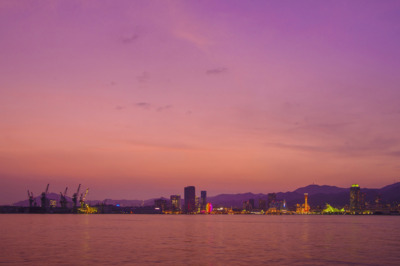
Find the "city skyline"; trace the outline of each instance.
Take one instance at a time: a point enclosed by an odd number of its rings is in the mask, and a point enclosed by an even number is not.
[[[94,198],[153,198],[163,195],[183,195],[181,189],[189,184],[207,190],[207,194],[252,192],[263,193],[292,190],[303,185],[315,183],[345,187],[357,182],[364,187],[379,187],[399,181],[400,159],[400,49],[400,1],[255,1],[250,4],[244,1],[122,1],[116,2],[68,1],[13,1],[1,0],[0,5],[0,67],[2,71],[0,82],[0,204],[9,204],[25,195],[27,190],[41,193],[49,182],[56,193],[76,184],[88,184]]]
[[[244,193],[240,194],[223,194],[207,197],[207,191],[201,189],[199,197],[194,186],[184,186],[184,199],[179,195],[172,195],[168,198],[162,197],[145,200],[110,199],[98,200],[88,200],[87,196],[89,188],[80,194],[81,183],[72,198],[67,196],[67,187],[64,193],[57,194],[49,193],[49,183],[46,187],[46,191],[35,197],[32,192],[28,191],[28,200],[20,201],[8,206],[0,206],[0,213],[25,213],[84,214],[182,214],[255,214],[259,215],[296,214],[337,214],[360,215],[398,215],[400,208],[399,200],[400,182],[379,189],[361,188],[359,184],[352,184],[350,188],[342,188],[331,186],[325,186],[311,185],[297,189],[291,192],[282,192],[263,194]]]
[[[206,199],[209,197],[213,198],[216,197],[230,195],[245,195],[250,194],[258,197],[261,195],[267,196],[265,203],[268,208],[270,207],[270,203],[277,200],[277,194],[297,193],[303,195],[310,193],[314,195],[319,193],[326,194],[333,194],[342,192],[347,189],[350,193],[350,204],[354,209],[358,209],[352,202],[360,201],[360,184],[353,184],[349,187],[341,187],[329,185],[315,184],[311,184],[296,188],[295,190],[273,191],[263,191],[259,193],[255,193],[250,191],[229,194],[221,193],[210,195],[208,195],[207,190],[201,190],[200,193],[196,193],[196,186],[185,186],[180,193],[176,194],[157,195],[157,196],[150,198],[106,198],[102,199],[86,197],[90,188],[83,189],[86,187],[79,184],[75,192],[75,187],[66,187],[64,193],[60,192],[56,193],[50,189],[51,185],[47,183],[45,191],[36,191],[28,190],[28,198],[22,201],[20,197],[18,202],[29,201],[28,199],[36,199],[36,201],[40,200],[41,196],[49,194],[57,195],[59,198],[59,204],[62,205],[62,200],[66,201],[68,199],[72,202],[77,201],[82,196],[92,202],[106,202],[110,200],[115,201],[139,201],[143,203],[156,200],[165,200],[170,201],[171,205],[178,210],[179,202],[181,202],[181,210],[184,212],[189,201],[191,206],[197,205],[204,211],[204,207],[207,203]],[[385,186],[377,188],[367,187],[362,187],[363,190],[373,191],[376,190],[386,190],[390,187],[399,187],[400,181],[392,184],[386,184]],[[354,196],[353,190],[357,191],[358,195]],[[188,201],[185,200],[186,193]],[[254,206],[255,202],[250,203]],[[284,201],[284,198],[279,199]],[[70,191],[69,194],[65,192]],[[13,202],[11,205],[17,202]]]

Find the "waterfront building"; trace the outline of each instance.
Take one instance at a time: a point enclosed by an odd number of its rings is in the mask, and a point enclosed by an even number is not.
[[[206,213],[210,214],[213,210],[212,204],[211,203],[207,203],[206,206]]]
[[[155,202],[155,208],[157,208],[163,212],[166,210],[167,202],[167,200],[162,198],[158,199],[156,199]]]
[[[179,195],[171,195],[170,197],[171,203],[171,207],[173,212],[180,212],[181,210],[181,196]]]
[[[194,213],[196,210],[196,204],[195,187],[193,186],[189,186],[184,188],[184,212],[187,213]]]
[[[207,192],[205,191],[201,191],[201,204],[200,202],[201,206],[200,205],[201,209],[202,210],[206,210],[207,202]]]
[[[195,211],[196,213],[200,213],[201,212],[200,203],[200,198],[196,196],[195,199]]]
[[[350,212],[354,214],[357,213],[359,213],[361,209],[360,206],[360,188],[358,184],[353,184],[350,188]]]

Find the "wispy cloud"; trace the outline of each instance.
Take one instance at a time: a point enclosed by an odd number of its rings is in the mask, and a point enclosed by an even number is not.
[[[289,129],[289,131],[297,132],[295,131],[311,132],[328,133],[337,134],[340,132],[346,131],[348,128],[356,124],[355,122],[351,122],[319,123],[313,123],[303,122],[303,125],[298,125],[301,123],[295,123],[295,127]]]
[[[227,72],[227,68],[223,67],[219,67],[221,68],[216,68],[207,70],[206,73],[207,74],[209,75],[220,74]]]
[[[152,141],[140,140],[136,140],[130,139],[132,140],[121,140],[125,144],[152,149],[174,150],[175,151],[213,151],[222,150],[214,147],[211,148],[206,146],[196,145],[195,144],[183,141],[176,141],[178,142],[172,141]],[[118,142],[122,142],[119,139]]]
[[[132,43],[133,42],[139,38],[139,35],[137,34],[133,34],[129,35],[126,35],[122,37],[122,42],[126,44]]]
[[[137,107],[145,109],[149,109],[151,108],[151,104],[146,102],[140,102],[133,104]]]
[[[125,106],[122,106],[118,105],[114,108],[117,110],[121,110],[125,109]]]
[[[331,145],[327,144],[322,145],[307,145],[299,144],[277,143],[267,143],[268,146],[272,146],[280,148],[308,152],[329,153],[334,154],[338,154],[341,156],[368,156],[373,155],[400,156],[400,151],[391,152],[392,147],[396,147],[400,144],[400,140],[394,139],[377,138],[366,141],[347,141],[342,144]]]
[[[158,107],[157,110],[159,112],[161,112],[172,108],[172,105],[166,105],[164,106]]]
[[[392,156],[399,157],[400,157],[400,151],[393,151],[395,152],[391,152],[386,155]]]

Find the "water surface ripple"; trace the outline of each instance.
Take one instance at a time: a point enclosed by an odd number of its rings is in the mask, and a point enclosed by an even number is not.
[[[152,265],[308,265],[400,265],[400,217],[386,216],[275,216],[241,215],[78,215],[35,214],[2,214],[0,218],[0,264],[7,265]]]

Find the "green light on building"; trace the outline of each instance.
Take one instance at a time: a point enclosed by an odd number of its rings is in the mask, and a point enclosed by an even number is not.
[[[359,185],[357,184],[353,184],[352,187],[359,187]]]

